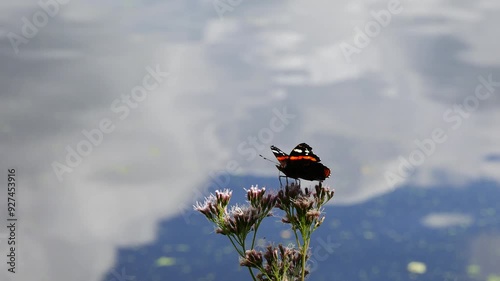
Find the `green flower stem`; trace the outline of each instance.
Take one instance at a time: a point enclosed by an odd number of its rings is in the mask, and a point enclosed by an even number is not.
[[[250,273],[253,280],[256,281],[256,278],[251,268],[249,266],[248,269]]]
[[[308,240],[304,241],[304,247],[302,249],[302,272],[301,281],[304,281],[305,279],[306,260],[306,257],[307,251],[309,247],[310,239],[306,239]]]
[[[262,222],[262,219],[257,221],[254,227],[254,231],[251,245],[251,249],[254,249],[256,234],[261,222]]]
[[[245,233],[243,238],[242,236],[242,240],[240,245],[241,245],[243,249],[243,253],[242,258],[243,258],[247,257],[245,255],[246,247],[245,245],[246,235]],[[248,269],[251,275],[253,280],[256,281],[256,278],[251,268],[249,266]],[[255,239],[255,235],[256,231],[254,231],[254,237]],[[252,250],[253,248],[253,241],[252,243]]]
[[[298,230],[294,229],[293,230],[296,240],[298,248],[299,247],[301,246],[297,232],[297,231]]]
[[[240,250],[238,246],[237,246],[233,240],[233,239],[229,234],[228,237],[231,243],[236,250],[240,256],[240,257],[245,258],[245,251],[244,240],[242,244],[237,238],[239,237],[236,237],[237,242],[242,248],[242,250]],[[253,280],[256,281],[257,281],[255,276],[251,268],[249,266],[248,269],[251,275]]]
[[[244,251],[243,254],[238,247],[236,245],[231,237],[231,236],[228,235],[228,237],[233,246],[236,250],[240,256],[245,257]]]

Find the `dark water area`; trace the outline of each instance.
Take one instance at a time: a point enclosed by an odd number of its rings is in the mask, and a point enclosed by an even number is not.
[[[446,280],[482,280],[495,281],[500,279],[500,206],[500,186],[492,181],[472,182],[461,188],[450,186],[433,186],[429,188],[406,186],[363,203],[347,206],[336,206],[334,196],[333,203],[325,207],[326,220],[313,235],[311,246],[312,256],[310,265],[312,273],[308,280],[364,281],[409,280],[441,281]],[[215,233],[213,226],[200,214],[190,211],[159,224],[157,238],[154,243],[133,248],[123,248],[119,250],[117,263],[102,281],[133,279],[138,281],[183,280],[252,280],[246,268],[239,268],[237,255],[226,237]],[[287,226],[281,223],[278,212],[275,216],[265,220],[258,233],[262,246],[272,242],[287,245],[293,241]],[[253,183],[262,186],[277,186],[276,178],[232,177],[233,195],[231,203],[242,203],[245,195],[243,187],[249,188]],[[462,220],[455,223],[438,225],[441,220],[426,219],[436,214],[458,215]]]

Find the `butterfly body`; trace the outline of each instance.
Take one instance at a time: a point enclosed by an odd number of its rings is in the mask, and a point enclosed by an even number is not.
[[[329,177],[331,172],[329,168],[322,164],[319,157],[312,152],[312,148],[305,143],[301,143],[294,148],[289,155],[284,152],[275,146],[271,146],[271,149],[280,164],[275,166],[288,177],[295,179],[302,179],[312,181],[319,180],[317,181],[322,181]]]

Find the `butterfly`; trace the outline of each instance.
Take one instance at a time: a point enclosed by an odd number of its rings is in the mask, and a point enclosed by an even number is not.
[[[320,162],[320,158],[312,152],[312,148],[306,143],[299,144],[291,151],[290,155],[288,155],[277,147],[272,144],[271,149],[280,164],[275,166],[287,177],[295,179],[302,179],[312,181],[319,180],[317,181],[322,181],[329,177],[331,173],[330,169],[321,163]]]

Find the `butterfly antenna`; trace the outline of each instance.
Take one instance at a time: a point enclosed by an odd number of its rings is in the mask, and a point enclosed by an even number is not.
[[[277,165],[278,165],[280,164],[267,158],[260,154],[258,155],[263,158],[263,159],[273,163]]]

